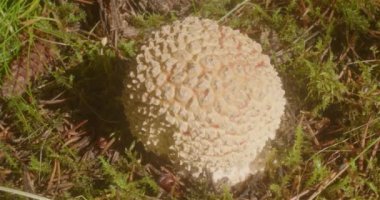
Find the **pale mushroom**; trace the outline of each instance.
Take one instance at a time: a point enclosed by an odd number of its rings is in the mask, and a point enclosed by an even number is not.
[[[267,55],[262,54],[261,46],[244,34],[225,26],[220,26],[215,21],[193,17],[187,18],[162,27],[153,33],[142,47],[141,52],[137,57],[137,66],[127,72],[123,97],[123,102],[132,133],[143,143],[146,149],[159,155],[166,156],[178,167],[196,177],[205,169],[211,173],[213,181],[217,182],[224,178],[228,179],[229,184],[233,185],[242,181],[257,170],[252,164],[269,139],[273,139],[280,124],[286,102],[281,80]]]

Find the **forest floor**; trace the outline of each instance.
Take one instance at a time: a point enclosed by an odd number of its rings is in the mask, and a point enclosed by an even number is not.
[[[122,7],[120,1],[84,0],[5,0],[0,3],[0,199],[23,199],[27,196],[36,199],[281,199],[380,199],[380,81],[380,2],[376,0],[219,0],[139,1],[125,0]],[[217,190],[206,177],[198,180],[184,180],[175,174],[168,162],[161,161],[152,154],[143,150],[142,145],[136,142],[129,132],[125,121],[120,99],[122,87],[123,72],[126,66],[133,67],[133,61],[146,35],[162,25],[191,15],[217,20],[220,24],[238,29],[262,45],[264,53],[270,55],[271,61],[283,80],[291,112],[290,128],[279,131],[278,141],[274,142],[266,161],[266,170],[237,188]]]

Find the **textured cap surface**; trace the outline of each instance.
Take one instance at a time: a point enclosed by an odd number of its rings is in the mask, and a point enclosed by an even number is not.
[[[268,139],[273,139],[280,124],[281,117],[284,112],[285,100],[280,78],[271,64],[268,56],[261,53],[261,46],[245,35],[228,27],[218,25],[216,21],[189,17],[181,21],[177,21],[170,25],[163,26],[160,30],[154,32],[141,49],[141,53],[137,57],[138,66],[128,71],[126,80],[123,100],[126,114],[131,126],[131,130],[144,145],[146,149],[158,154],[167,156],[182,169],[192,174],[196,177],[205,169],[212,173],[212,179],[216,182],[226,177],[231,185],[245,180],[248,175],[257,169],[252,169],[252,163]]]

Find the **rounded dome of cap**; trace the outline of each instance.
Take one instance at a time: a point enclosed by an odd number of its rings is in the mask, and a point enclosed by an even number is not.
[[[212,173],[212,179],[216,182],[226,177],[231,185],[245,180],[247,176],[255,171],[252,167],[252,163],[265,144],[268,139],[273,139],[280,124],[286,102],[280,78],[271,64],[268,56],[261,53],[261,46],[242,33],[225,26],[220,26],[215,21],[193,17],[189,17],[181,21],[176,21],[170,25],[163,26],[151,36],[141,48],[141,52],[137,57],[137,66],[127,72],[123,101],[126,113],[132,133],[143,143],[146,149],[160,155],[168,156],[173,163],[196,177],[205,169]]]

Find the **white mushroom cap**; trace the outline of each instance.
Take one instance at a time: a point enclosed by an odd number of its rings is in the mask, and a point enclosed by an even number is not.
[[[258,169],[252,169],[252,163],[265,145],[266,141],[274,138],[284,112],[285,103],[284,92],[280,78],[271,64],[268,56],[261,53],[261,46],[245,35],[228,27],[218,25],[215,21],[193,17],[189,17],[181,21],[176,21],[171,25],[167,25],[152,34],[141,49],[141,53],[137,57],[137,67],[129,70],[125,82],[125,88],[123,100],[127,117],[130,123],[132,133],[144,144],[146,149],[160,155],[167,156],[182,169],[197,177],[205,168],[210,172],[215,182],[227,177],[231,185],[245,180],[247,176]]]

